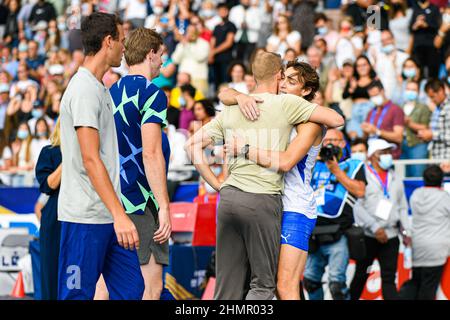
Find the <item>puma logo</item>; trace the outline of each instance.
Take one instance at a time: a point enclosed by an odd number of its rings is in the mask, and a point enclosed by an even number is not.
[[[288,242],[288,238],[292,235],[290,234],[289,234],[285,236],[283,235],[280,236],[284,239],[284,240],[287,244]]]

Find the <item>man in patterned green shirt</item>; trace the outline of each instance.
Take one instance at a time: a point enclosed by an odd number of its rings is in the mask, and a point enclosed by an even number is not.
[[[125,43],[125,59],[130,68],[128,75],[121,79],[111,87],[110,91],[114,106],[114,117],[116,126],[120,158],[120,165],[121,199],[126,212],[135,224],[139,235],[140,243],[138,254],[145,285],[144,300],[159,299],[162,288],[162,273],[163,265],[168,265],[168,241],[171,231],[171,227],[169,211],[169,199],[167,189],[166,179],[170,150],[167,136],[162,130],[166,125],[167,99],[163,91],[150,81],[159,75],[162,60],[163,46],[161,36],[152,30],[139,28],[130,34]]]

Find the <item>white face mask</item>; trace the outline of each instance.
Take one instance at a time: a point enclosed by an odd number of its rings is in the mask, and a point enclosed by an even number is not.
[[[351,159],[355,160],[359,160],[360,161],[365,162],[367,158],[366,153],[362,152],[355,152],[351,154]]]
[[[442,22],[445,24],[450,24],[450,14],[448,13],[444,13],[446,14],[443,14],[442,18]]]
[[[159,7],[155,7],[154,6],[153,11],[155,15],[160,15],[164,12],[164,8],[162,7],[161,7],[157,6]]]
[[[383,170],[387,170],[392,167],[393,163],[393,158],[391,154],[382,154],[384,155],[380,155],[379,161],[379,165]]]
[[[376,106],[381,106],[383,104],[384,100],[383,96],[380,94],[375,96],[374,96],[370,98],[370,101]]]

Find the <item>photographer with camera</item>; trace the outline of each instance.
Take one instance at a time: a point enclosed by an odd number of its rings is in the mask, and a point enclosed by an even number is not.
[[[317,205],[318,219],[310,241],[310,249],[304,276],[304,286],[311,300],[323,300],[324,296],[321,280],[327,264],[329,265],[329,279],[328,284],[333,300],[340,300],[349,299],[349,294],[346,285],[346,272],[350,256],[348,235],[352,236],[356,233],[351,231],[353,227],[353,206],[358,198],[364,197],[366,181],[365,176],[364,164],[361,160],[343,158],[342,150],[347,146],[343,133],[336,129],[329,129],[323,141],[323,147],[320,152],[313,174],[311,184],[314,190]]]

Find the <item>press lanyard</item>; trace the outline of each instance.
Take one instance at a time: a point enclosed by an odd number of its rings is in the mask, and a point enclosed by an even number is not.
[[[381,114],[378,120],[376,127],[379,129],[380,129],[382,122],[385,116],[389,110],[391,106],[389,102],[383,109]],[[375,120],[375,117],[377,113],[377,109],[375,108],[372,112],[371,118],[370,120],[371,124],[374,124]]]
[[[384,196],[388,199],[390,198],[388,190],[389,176],[389,172],[387,172],[386,181],[386,183],[384,183],[379,175],[373,167],[371,163],[367,166],[369,167],[369,171],[375,176],[382,187],[383,188]]]

